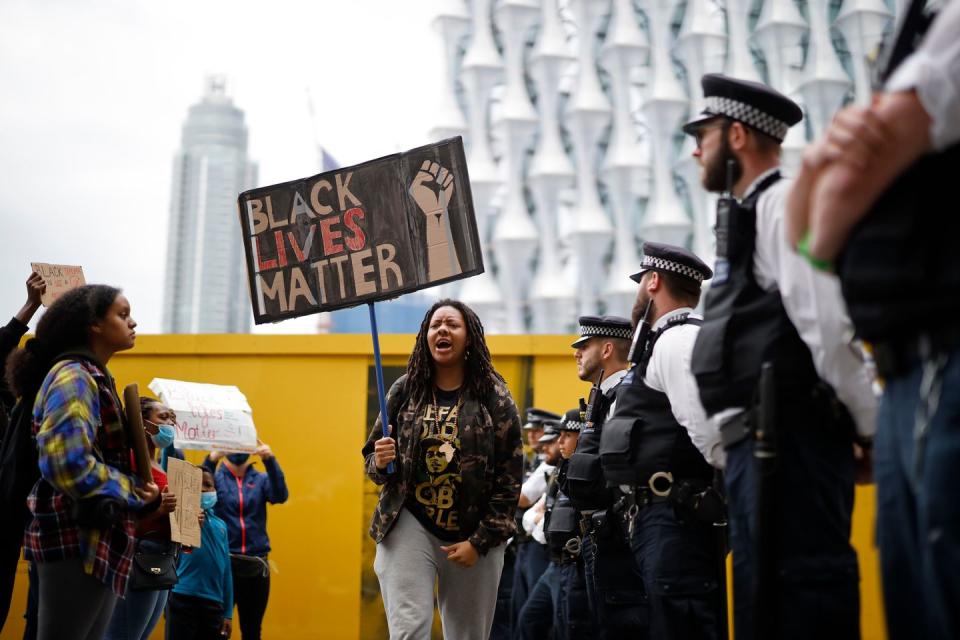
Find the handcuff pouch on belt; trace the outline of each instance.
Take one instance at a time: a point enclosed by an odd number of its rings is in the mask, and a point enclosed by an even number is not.
[[[605,423],[601,436],[600,455],[604,476],[609,486],[627,485],[634,485],[639,483],[634,457],[634,453],[639,449],[633,441],[639,435],[643,422],[640,418],[615,415]]]
[[[548,547],[551,558],[560,561],[560,559],[579,556],[581,539],[580,538],[579,513],[571,504],[557,504],[552,509],[546,534]]]

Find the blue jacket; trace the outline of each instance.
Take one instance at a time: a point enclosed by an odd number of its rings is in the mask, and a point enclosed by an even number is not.
[[[215,469],[215,481],[218,498],[215,508],[216,514],[226,522],[228,531],[230,552],[248,555],[264,556],[271,550],[266,526],[267,514],[266,504],[281,504],[288,499],[288,491],[283,473],[275,457],[263,462],[266,473],[257,470],[251,465],[247,466],[243,479],[238,477],[224,464]],[[216,465],[207,458],[204,462],[205,467],[212,470]]]
[[[205,520],[201,530],[201,547],[193,549],[191,553],[182,553],[177,570],[178,582],[173,589],[174,593],[192,596],[223,603],[224,609],[223,618],[232,619],[233,607],[233,585],[231,565],[227,543],[227,524],[215,515],[212,510],[206,510]]]

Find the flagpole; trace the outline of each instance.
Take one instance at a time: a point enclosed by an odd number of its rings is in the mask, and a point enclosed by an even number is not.
[[[381,420],[383,437],[390,437],[389,417],[387,411],[386,398],[384,386],[384,381],[375,308],[374,302],[370,301],[368,306],[373,344],[374,355]],[[391,461],[387,467],[387,474],[394,473],[394,465]]]

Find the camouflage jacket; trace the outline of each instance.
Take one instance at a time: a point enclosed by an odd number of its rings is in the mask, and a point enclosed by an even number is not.
[[[521,483],[522,461],[521,426],[517,408],[506,385],[499,381],[492,396],[482,403],[466,391],[459,416],[461,447],[461,486],[458,496],[458,507],[461,530],[480,553],[506,541],[517,530],[514,518]],[[388,534],[402,507],[415,474],[415,454],[420,431],[419,418],[422,414],[420,403],[403,396],[405,374],[393,384],[387,395],[388,415],[395,419],[394,432],[398,442],[398,467],[393,474],[383,473],[376,468],[373,453],[375,441],[382,437],[381,421],[379,416],[363,449],[366,473],[373,482],[383,486],[370,528],[370,535],[378,543]]]

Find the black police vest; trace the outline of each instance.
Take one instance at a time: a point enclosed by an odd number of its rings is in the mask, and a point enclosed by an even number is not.
[[[564,460],[558,469],[553,482],[548,488],[546,500],[545,523],[544,530],[551,556],[557,557],[562,553],[565,546],[570,539],[576,537],[579,530],[579,515],[577,510],[570,501],[568,496],[560,490],[564,483],[569,461]]]
[[[614,501],[614,494],[607,486],[600,460],[601,429],[586,428],[581,431],[575,453],[570,457],[564,484],[562,488],[576,508],[582,510],[595,510],[608,508]],[[608,401],[613,401],[619,384],[604,393]]]
[[[728,408],[754,406],[762,363],[770,361],[775,365],[778,395],[789,396],[808,390],[819,381],[810,352],[785,312],[779,290],[765,291],[756,281],[754,271],[754,255],[756,239],[756,205],[760,194],[781,179],[778,171],[763,179],[755,191],[741,203],[725,198],[718,203],[717,236],[717,259],[715,274],[705,300],[705,317],[693,350],[692,369],[698,384],[701,401],[709,416]]]
[[[699,324],[699,320],[692,319],[685,315],[672,320],[650,337],[640,363],[630,371],[618,387],[615,413],[605,424],[601,436],[600,458],[605,478],[609,485],[647,485],[651,475],[658,472],[670,472],[675,479],[702,480],[709,483],[713,476],[713,470],[693,444],[686,429],[674,417],[667,395],[646,385],[644,381],[647,365],[659,338],[668,330],[689,323]]]

